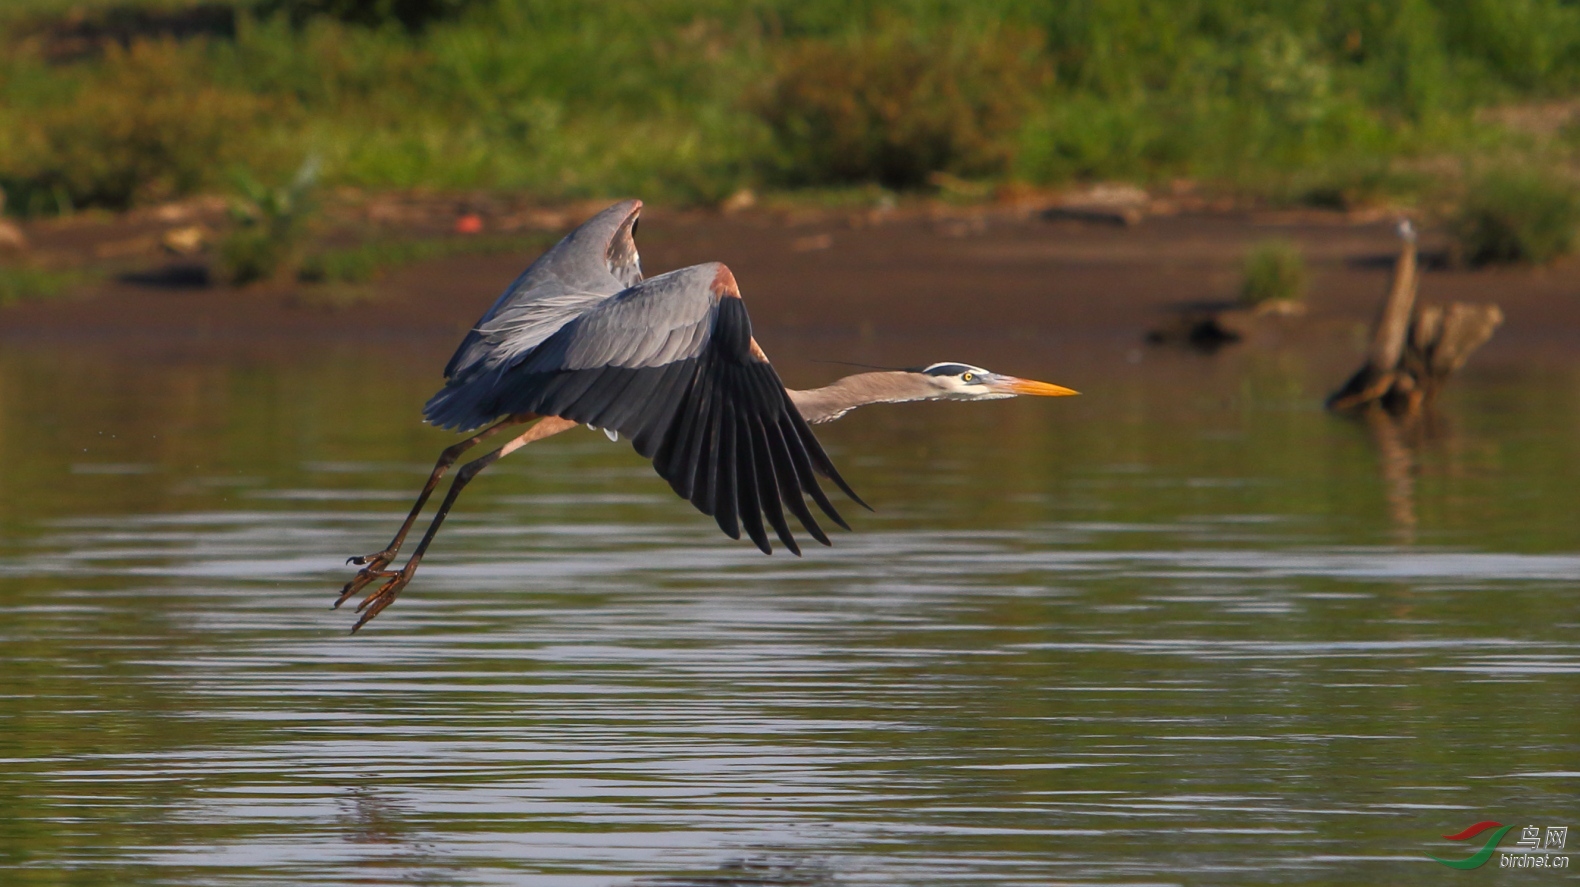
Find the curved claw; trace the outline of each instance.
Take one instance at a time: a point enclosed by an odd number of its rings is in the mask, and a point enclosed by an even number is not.
[[[410,574],[403,570],[391,575],[389,581],[367,596],[355,609],[363,614],[351,629],[353,634],[374,618],[395,600],[401,589],[410,581]]]
[[[348,557],[346,564],[366,565],[375,570],[380,570],[393,559],[395,553],[391,548],[366,555]]]
[[[376,564],[363,569],[350,581],[344,585],[339,596],[332,606],[336,610],[348,599],[374,580],[394,576],[400,574],[380,569],[384,564]]]

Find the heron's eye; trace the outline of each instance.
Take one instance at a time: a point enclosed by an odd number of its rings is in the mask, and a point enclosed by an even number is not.
[[[972,372],[967,372],[962,374],[961,378],[963,382],[969,383],[973,381],[975,376]]]

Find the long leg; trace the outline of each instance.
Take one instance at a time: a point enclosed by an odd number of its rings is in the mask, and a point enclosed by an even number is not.
[[[349,558],[347,563],[366,566],[344,587],[333,607],[337,608],[348,598],[374,580],[389,575],[384,569],[394,558],[438,483],[464,452],[503,429],[529,421],[535,417],[529,414],[508,417],[468,438],[461,440],[442,451],[430,476],[421,491],[407,517],[387,547],[379,552]]]
[[[412,577],[443,522],[460,493],[473,477],[502,457],[530,443],[575,427],[579,422],[551,416],[544,418],[527,431],[498,449],[464,465],[459,471],[418,546],[400,571],[388,575],[388,580],[359,603],[357,610],[364,613],[352,629],[354,633],[376,616],[392,602]]]

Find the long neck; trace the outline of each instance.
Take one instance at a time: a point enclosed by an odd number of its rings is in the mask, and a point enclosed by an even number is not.
[[[808,390],[787,390],[791,400],[808,423],[819,423],[831,421],[860,406],[877,403],[892,403],[927,399],[936,395],[937,391],[914,373],[893,371],[862,373],[844,377],[827,386]]]

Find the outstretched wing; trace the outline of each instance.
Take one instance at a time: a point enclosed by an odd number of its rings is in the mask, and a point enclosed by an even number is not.
[[[569,321],[600,302],[643,279],[633,235],[643,203],[629,199],[609,207],[578,227],[536,260],[507,288],[465,337],[445,369],[446,386],[429,401],[423,413],[430,423],[452,429],[472,429],[499,418],[480,406],[492,392],[500,370],[537,347]]]
[[[831,480],[852,499],[864,505],[841,478],[752,337],[750,321],[732,275],[722,264],[693,266],[638,283],[577,316],[501,372],[497,402],[488,405],[494,415],[526,413],[558,416],[624,434],[680,496],[715,518],[723,532],[737,539],[743,530],[765,553],[772,553],[763,519],[788,549],[800,553],[784,515],[786,508],[819,543],[830,544],[802,498],[808,495],[831,520],[848,528],[819,486],[817,475]]]

